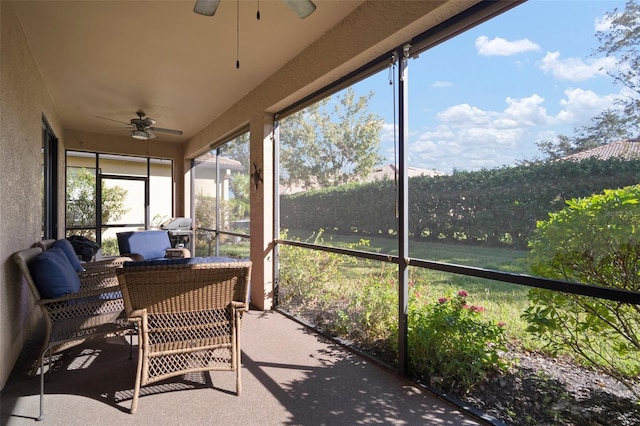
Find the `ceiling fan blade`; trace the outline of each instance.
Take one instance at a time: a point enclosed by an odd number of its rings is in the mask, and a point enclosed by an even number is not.
[[[96,116],[96,118],[98,118],[115,122],[127,125],[129,125],[132,123],[128,123],[123,121],[115,120],[113,119],[100,116]]]
[[[213,16],[215,13],[220,2],[220,0],[197,0],[193,9],[195,13],[207,16]]]
[[[184,133],[181,131],[177,130],[160,128],[156,127],[150,127],[147,129],[154,131],[168,133],[177,135],[181,135]]]
[[[283,0],[288,7],[295,12],[297,16],[301,19],[305,18],[312,14],[316,10],[316,5],[310,0]]]
[[[126,130],[130,130],[136,128],[134,127],[128,126],[130,127],[109,128],[104,130],[109,131],[113,131]]]

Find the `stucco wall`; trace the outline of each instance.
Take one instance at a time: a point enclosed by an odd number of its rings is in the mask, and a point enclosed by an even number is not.
[[[18,271],[11,258],[12,253],[31,246],[41,237],[41,205],[40,194],[41,176],[42,116],[45,116],[59,140],[62,153],[64,148],[61,128],[51,100],[29,49],[27,41],[11,5],[0,1],[0,198],[0,292],[0,387],[3,387],[24,343],[29,336],[39,316],[33,305],[33,300],[26,285],[21,280]],[[58,183],[61,192],[63,182]],[[60,171],[63,165],[62,160],[59,165]]]

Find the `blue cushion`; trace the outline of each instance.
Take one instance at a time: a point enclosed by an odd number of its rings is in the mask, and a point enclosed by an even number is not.
[[[168,231],[160,230],[154,231],[134,231],[117,233],[118,242],[120,254],[124,255],[133,253],[141,255],[145,259],[151,259],[164,258],[166,250],[171,247]]]
[[[60,248],[64,252],[72,266],[76,272],[80,272],[84,269],[76,254],[72,244],[69,240],[65,239],[56,240],[51,246],[51,249],[55,247]]]
[[[56,247],[52,247],[34,258],[29,264],[29,269],[32,277],[42,297],[49,298],[54,298],[61,297],[68,294],[78,292],[80,288],[80,281],[78,276],[62,249]]]
[[[177,265],[188,264],[224,263],[235,262],[241,262],[249,259],[242,259],[226,257],[218,257],[214,256],[212,257],[202,257],[180,258],[169,258],[140,261],[130,261],[124,263],[124,267],[147,266]]]

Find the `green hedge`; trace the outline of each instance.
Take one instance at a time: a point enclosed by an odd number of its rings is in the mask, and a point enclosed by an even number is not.
[[[546,220],[549,212],[561,210],[568,199],[583,197],[609,189],[619,188],[640,182],[640,159],[631,161],[616,159],[603,160],[590,159],[579,162],[557,161],[471,172],[455,172],[452,176],[418,177],[409,179],[409,229],[411,238],[496,246],[504,245],[525,249],[538,220]],[[288,229],[329,230],[340,233],[354,233],[364,235],[396,233],[397,221],[394,212],[395,189],[393,181],[386,180],[369,183],[345,185],[281,197],[281,228]]]

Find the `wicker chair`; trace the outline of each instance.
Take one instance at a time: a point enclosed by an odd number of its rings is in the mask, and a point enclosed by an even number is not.
[[[40,306],[44,317],[45,327],[45,338],[37,361],[30,372],[30,376],[34,376],[39,368],[41,381],[40,398],[40,413],[38,420],[44,419],[44,368],[44,356],[49,351],[49,366],[51,354],[79,344],[90,338],[101,337],[111,334],[123,334],[131,330],[132,326],[127,320],[124,311],[124,305],[121,295],[115,267],[96,268],[78,273],[80,280],[80,291],[52,299],[42,297],[29,269],[29,265],[43,250],[39,247],[34,247],[13,254],[13,259],[18,266],[35,300],[36,305]],[[119,259],[120,262],[132,259]]]
[[[236,372],[236,394],[240,394],[241,388],[240,371],[240,343],[239,330],[243,312],[248,309],[248,296],[251,267],[251,261],[222,262],[218,263],[174,264],[170,260],[164,264],[136,262],[119,270],[118,274],[128,317],[138,325],[139,357],[131,413],[135,413],[137,409],[140,387],[152,383],[191,372],[221,370]]]

